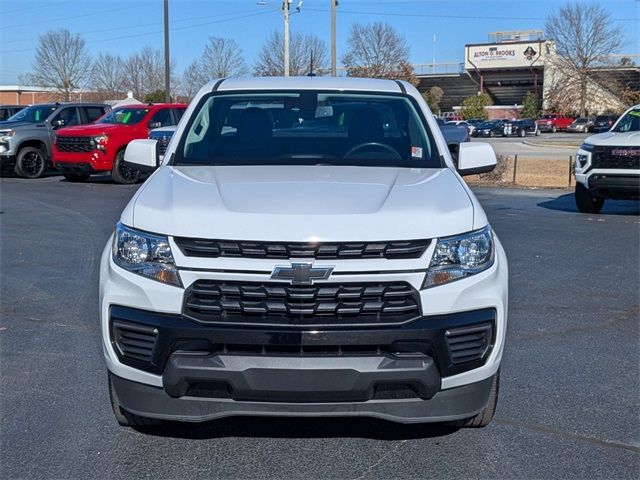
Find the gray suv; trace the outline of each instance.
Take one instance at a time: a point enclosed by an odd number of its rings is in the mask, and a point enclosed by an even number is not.
[[[51,161],[52,142],[55,136],[55,130],[61,127],[92,123],[111,109],[109,105],[96,103],[51,103],[47,104],[38,104],[27,107],[12,116],[6,121],[0,123],[0,166],[3,170],[13,168],[18,176],[25,178],[37,178],[42,176]]]

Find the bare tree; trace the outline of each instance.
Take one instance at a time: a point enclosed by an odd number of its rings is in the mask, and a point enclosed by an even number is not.
[[[113,56],[109,54],[100,53],[94,62],[91,72],[90,82],[91,86],[102,100],[116,99],[124,93],[124,67],[123,60],[118,56]]]
[[[412,67],[409,60],[409,48],[405,39],[390,25],[386,22],[375,22],[367,25],[353,24],[348,42],[348,50],[342,58],[342,62],[346,67],[349,76],[382,78],[403,79],[415,82]]]
[[[201,69],[208,81],[215,78],[219,78],[239,76],[247,73],[247,67],[243,57],[242,51],[238,44],[232,39],[214,37],[210,37],[205,47],[200,63]]]
[[[90,74],[91,60],[85,48],[85,42],[78,34],[74,35],[66,29],[52,30],[40,36],[33,64],[33,72],[27,77],[29,81],[37,85],[52,88],[62,95],[66,101],[70,100],[71,93],[79,88],[83,87]]]
[[[545,29],[547,37],[556,42],[556,56],[551,59],[553,66],[559,70],[562,77],[574,79],[578,91],[570,96],[577,97],[579,115],[586,115],[589,86],[594,81],[592,75],[594,67],[606,65],[610,62],[610,55],[618,50],[622,45],[623,31],[613,24],[610,14],[598,3],[577,3],[568,3],[549,15],[546,21]]]
[[[291,34],[290,43],[290,75],[295,76],[310,74],[311,64],[313,59],[313,72],[320,75],[325,73],[328,69],[328,58],[327,47],[324,41],[312,34],[296,33]],[[255,74],[259,76],[284,76],[284,60],[283,37],[279,31],[273,31],[265,41],[259,53],[257,62],[254,67]]]
[[[149,94],[160,91],[164,91],[164,62],[162,53],[160,50],[149,47],[144,47],[137,53],[127,58],[123,63],[124,83],[123,85],[126,90],[132,91],[135,98],[142,99]],[[171,69],[173,72],[174,68],[172,63]]]
[[[182,88],[181,93],[188,98],[192,98],[207,81],[203,76],[201,71],[200,64],[196,59],[184,70],[181,81]]]

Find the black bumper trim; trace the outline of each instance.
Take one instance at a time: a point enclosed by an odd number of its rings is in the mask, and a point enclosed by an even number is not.
[[[220,354],[261,354],[265,356],[318,356],[324,354],[330,356],[367,355],[423,354],[433,358],[442,377],[458,374],[484,365],[495,341],[496,311],[491,308],[451,314],[427,316],[407,323],[390,326],[342,327],[338,326],[306,328],[253,326],[222,326],[208,325],[191,320],[179,314],[167,314],[112,305],[110,313],[111,342],[121,362],[132,367],[156,374],[162,374],[171,355],[176,351],[189,352],[203,352],[209,355]],[[457,364],[453,361],[446,338],[446,332],[456,327],[491,325],[490,344],[480,359]],[[113,321],[129,322],[133,324],[155,328],[158,332],[151,361],[145,362],[123,356],[115,343]]]
[[[594,174],[588,179],[588,189],[595,196],[607,198],[634,199],[640,198],[640,175]]]
[[[371,400],[377,387],[395,385],[410,385],[418,398],[429,399],[440,390],[441,380],[433,360],[425,355],[415,355],[392,358],[381,356],[317,357],[276,357],[225,355],[203,356],[177,353],[172,354],[163,375],[164,389],[169,396],[177,398],[189,395],[191,385],[223,385],[229,394],[221,397],[249,401],[288,402],[358,402]],[[221,398],[217,394],[212,398]]]
[[[122,408],[137,415],[152,418],[177,421],[201,422],[229,416],[324,417],[373,417],[403,423],[416,423],[450,421],[469,418],[477,414],[487,405],[492,381],[491,377],[476,383],[440,391],[428,400],[417,399],[387,400],[373,400],[362,402],[318,403],[296,403],[240,401],[225,399],[208,399],[192,397],[171,398],[163,389],[112,376],[116,394]]]

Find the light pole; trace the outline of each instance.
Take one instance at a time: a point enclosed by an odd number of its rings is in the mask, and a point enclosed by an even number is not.
[[[165,80],[165,102],[170,103],[170,66],[169,43],[169,23],[168,0],[164,0],[164,58]]]
[[[337,74],[336,59],[336,8],[338,4],[338,0],[331,0],[331,74],[334,78]]]
[[[290,74],[290,55],[289,50],[290,50],[289,27],[289,17],[294,13],[300,13],[303,4],[303,0],[300,0],[296,8],[296,12],[290,13],[290,7],[293,0],[283,0],[281,8],[283,16],[284,30],[283,36],[284,40],[284,76],[288,77]],[[260,1],[256,3],[261,6],[267,6],[272,7],[274,6],[264,1]]]

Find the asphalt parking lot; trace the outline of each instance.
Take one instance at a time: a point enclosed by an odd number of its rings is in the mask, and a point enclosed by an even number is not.
[[[485,142],[491,144],[497,155],[503,155],[547,159],[568,159],[569,155],[575,156],[576,151],[578,147],[584,139],[593,134],[557,132],[558,133],[542,133],[538,136],[528,136],[524,138],[516,137],[496,137],[492,138],[482,137],[472,137],[471,141]]]
[[[118,427],[110,409],[97,318],[98,257],[122,209],[138,187],[115,185],[100,179],[87,184],[69,184],[57,176],[33,181],[10,178],[0,179],[0,298],[0,478],[329,478],[352,479],[383,478],[637,478],[640,474],[640,368],[639,364],[640,210],[637,202],[608,202],[600,215],[577,214],[570,190],[527,190],[480,188],[476,191],[506,249],[510,264],[510,316],[502,371],[500,399],[494,422],[486,429],[457,431],[437,426],[406,426],[368,419],[227,419],[201,425],[173,426],[149,433]]]

